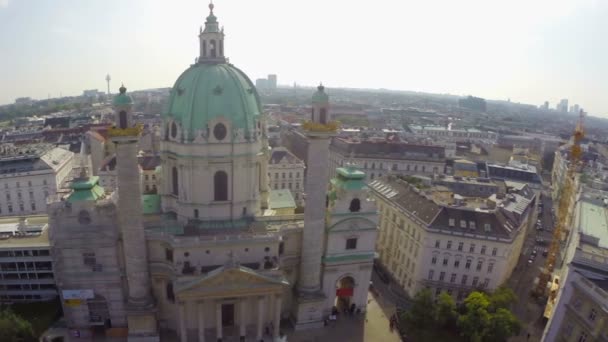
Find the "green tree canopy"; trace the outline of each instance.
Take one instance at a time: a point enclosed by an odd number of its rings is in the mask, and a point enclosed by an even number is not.
[[[431,291],[427,289],[423,289],[416,294],[413,300],[412,306],[410,310],[404,313],[404,317],[403,318],[407,326],[413,329],[425,329],[434,325],[436,314],[436,308]]]
[[[437,300],[436,307],[436,321],[440,326],[449,328],[453,328],[457,318],[456,304],[452,296],[446,293],[447,292],[442,292],[439,296]]]
[[[461,335],[473,342],[479,342],[483,341],[484,334],[489,326],[491,318],[488,309],[490,302],[486,294],[481,292],[474,291],[464,300],[465,313],[458,318],[458,326],[461,332]]]
[[[31,324],[9,310],[0,310],[0,341],[12,342],[23,341],[36,341]]]

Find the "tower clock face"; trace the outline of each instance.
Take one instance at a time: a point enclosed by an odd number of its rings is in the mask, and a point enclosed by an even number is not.
[[[221,123],[217,123],[219,124],[216,124],[213,130],[213,132],[215,139],[219,141],[224,140],[227,134],[227,130],[225,125]]]

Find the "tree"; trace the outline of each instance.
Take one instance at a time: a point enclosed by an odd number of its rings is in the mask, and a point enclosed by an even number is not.
[[[500,308],[504,308],[504,309],[508,308],[510,304],[517,302],[517,298],[514,292],[509,288],[505,286],[501,286],[494,291],[489,297],[492,312]]]
[[[488,308],[490,305],[490,301],[485,293],[474,291],[464,300],[465,313],[458,317],[457,325],[461,332],[461,335],[471,342],[482,342],[484,335],[490,324],[491,317]]]
[[[453,297],[445,292],[442,292],[439,296],[437,300],[436,309],[436,322],[441,326],[447,328],[453,328],[456,321],[457,316],[456,305]]]
[[[436,312],[436,308],[431,291],[427,289],[423,289],[414,296],[411,309],[409,311],[405,312],[402,318],[407,326],[411,329],[418,329],[423,330],[433,326],[435,322]]]
[[[0,313],[0,341],[12,342],[23,341],[36,341],[36,339],[31,324],[19,316],[15,314],[10,310],[2,310]]]
[[[499,308],[496,312],[491,315],[490,324],[486,334],[484,337],[484,340],[489,341],[506,341],[510,337],[519,334],[521,328],[521,324],[513,314],[508,310],[503,308]]]

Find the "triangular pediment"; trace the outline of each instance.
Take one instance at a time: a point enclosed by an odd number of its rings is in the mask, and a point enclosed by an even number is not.
[[[261,288],[270,288],[275,287],[288,286],[289,284],[282,275],[268,275],[259,273],[254,270],[241,266],[235,266],[233,267],[221,267],[203,276],[193,279],[186,280],[178,283],[176,289],[176,294],[195,294],[219,292],[234,291]]]

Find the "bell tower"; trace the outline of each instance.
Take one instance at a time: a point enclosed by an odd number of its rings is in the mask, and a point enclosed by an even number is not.
[[[226,59],[224,55],[224,33],[223,28],[219,29],[219,24],[216,17],[213,12],[214,6],[212,2],[209,5],[210,12],[206,19],[205,27],[200,29],[199,37],[200,51],[198,59],[198,63],[226,63]]]

